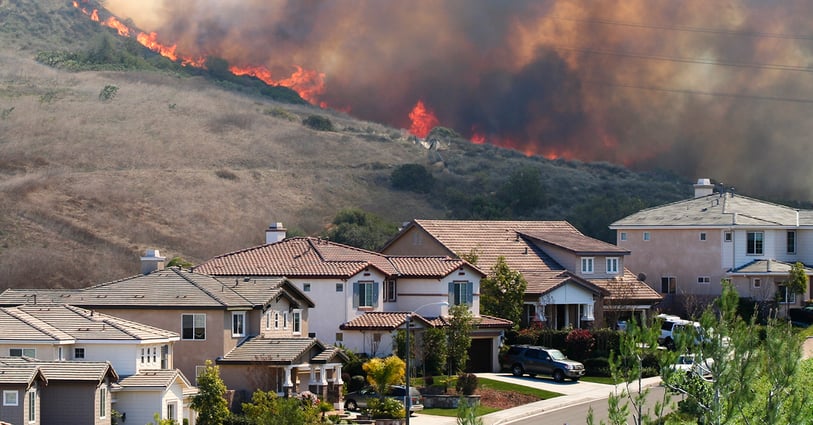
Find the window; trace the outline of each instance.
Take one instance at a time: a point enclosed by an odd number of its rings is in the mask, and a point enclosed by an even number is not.
[[[74,348],[74,359],[85,359],[85,349],[83,348]]]
[[[206,322],[206,314],[182,314],[182,339],[187,340],[206,340],[206,332],[205,328]]]
[[[18,406],[18,391],[14,390],[3,390],[3,406]]]
[[[303,286],[303,291],[306,292],[310,292],[311,290],[311,284],[309,283],[304,283]]]
[[[747,242],[746,255],[763,255],[764,232],[747,232]]]
[[[65,360],[64,353],[64,347],[61,346],[57,348],[57,360],[61,361]]]
[[[707,240],[707,236],[706,232],[700,232],[699,235],[699,240],[701,241],[705,241]]]
[[[724,233],[724,241],[726,242],[730,242],[734,239],[733,238],[732,232],[728,231],[727,231],[725,232]]]
[[[594,265],[594,258],[592,257],[582,257],[581,260],[581,272],[585,274],[589,274],[593,273]]]
[[[31,389],[28,393],[28,422],[36,422],[36,389]]]
[[[293,334],[301,334],[301,311],[299,310],[294,310],[292,314],[292,328]]]
[[[140,363],[143,364],[146,362],[146,358],[148,355],[146,352],[146,348],[141,348],[141,350]]]
[[[238,337],[245,336],[245,320],[246,316],[245,312],[232,312],[232,337]]]
[[[103,388],[100,389],[99,406],[99,417],[104,419],[107,415],[107,389],[103,387]]]
[[[651,239],[650,232],[643,232],[643,240],[645,241],[649,241]]]
[[[272,312],[271,310],[267,310],[265,314],[265,329],[268,330],[271,328]]]
[[[176,403],[172,402],[174,403],[168,403],[166,407],[166,419],[170,420],[174,422],[177,421],[176,404]]]
[[[288,329],[288,312],[283,312],[283,329]]]
[[[393,278],[389,280],[385,281],[384,290],[384,302],[392,302],[396,301],[396,282]]]
[[[796,232],[794,231],[788,231],[786,237],[787,254],[795,254],[796,252]]]
[[[36,349],[30,348],[10,348],[9,351],[9,356],[14,357],[20,357],[22,356],[36,358]]]
[[[710,277],[708,276],[701,276],[697,278],[697,283],[700,284],[710,284]]]
[[[363,281],[359,282],[354,282],[353,295],[354,307],[377,307],[378,293],[378,285],[370,281]]]
[[[661,286],[662,284],[661,292],[667,294],[672,294],[676,293],[676,277],[661,277]]]
[[[760,288],[761,286],[761,279],[759,278],[755,278],[752,280],[752,284],[754,288]]]
[[[342,292],[344,291],[344,287],[343,283],[337,283],[336,286],[336,292]]]
[[[627,233],[625,232],[620,232],[619,239],[622,241],[626,241],[627,239]]]
[[[617,274],[619,271],[619,259],[616,257],[607,257],[606,260],[606,273],[611,274]]]
[[[200,385],[198,383],[198,378],[202,375],[206,373],[206,366],[204,365],[196,365],[195,368],[195,379],[196,385]]]
[[[274,327],[275,329],[279,329],[279,312],[275,312],[274,315]]]
[[[790,290],[786,284],[782,283],[777,285],[777,296],[778,302],[788,304],[792,304],[796,302],[796,294]]]
[[[340,332],[335,334],[335,341],[338,342],[342,342],[343,340],[343,333]]]
[[[473,282],[464,281],[466,282],[459,281],[449,283],[449,305],[461,305],[465,304],[471,306],[473,303]]]

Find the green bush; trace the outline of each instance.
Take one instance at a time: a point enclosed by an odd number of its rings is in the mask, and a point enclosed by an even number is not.
[[[366,385],[366,377],[362,375],[353,375],[347,385],[348,392],[357,391],[365,387]]]
[[[302,121],[303,125],[315,130],[320,131],[334,131],[334,126],[329,118],[317,115],[310,115]]]
[[[593,354],[595,357],[606,356],[610,353],[618,350],[620,341],[620,335],[619,331],[607,328],[593,330],[593,336],[595,343]]]
[[[395,399],[386,397],[382,399],[373,399],[368,401],[368,410],[373,419],[400,419],[405,417],[405,409],[403,404]]]
[[[475,392],[478,387],[479,382],[477,376],[472,373],[463,373],[458,376],[455,386],[457,392],[466,395],[471,395]]]
[[[579,361],[581,361],[588,357],[592,352],[595,345],[595,339],[590,331],[585,329],[574,329],[569,332],[565,339],[566,345],[566,352],[569,358]]]
[[[434,186],[435,180],[433,176],[423,165],[417,164],[404,164],[397,167],[391,174],[391,182],[394,188],[400,190],[405,190],[420,193],[429,193]]]
[[[584,364],[586,373],[588,376],[603,377],[611,377],[611,372],[608,358],[604,357],[596,357],[594,358],[589,358],[585,359],[582,363]]]

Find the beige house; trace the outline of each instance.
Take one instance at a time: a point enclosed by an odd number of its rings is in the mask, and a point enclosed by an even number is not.
[[[266,244],[214,257],[195,267],[196,272],[208,274],[223,280],[249,280],[283,276],[314,301],[316,306],[310,314],[309,334],[324,341],[343,346],[355,352],[376,356],[389,355],[392,351],[395,328],[390,325],[357,327],[352,325],[372,313],[388,313],[403,320],[410,311],[429,318],[448,316],[449,305],[466,304],[474,316],[485,324],[490,318],[481,318],[479,311],[479,281],[485,274],[464,260],[443,255],[426,254],[414,255],[386,255],[311,237],[285,238],[285,229],[278,222],[269,228],[266,235]],[[476,371],[493,371],[499,368],[497,357],[502,331],[512,325],[504,321],[494,326],[484,326],[476,333],[473,351],[487,354],[484,361],[476,364]]]
[[[388,255],[444,255],[457,258],[473,254],[478,258],[477,267],[489,272],[502,255],[510,268],[521,273],[528,283],[521,326],[527,326],[536,323],[557,328],[597,326],[612,324],[633,314],[644,314],[662,298],[628,270],[625,261],[629,254],[627,250],[583,235],[574,227],[565,221],[493,221],[459,220],[415,220],[409,223],[381,251]]]
[[[257,389],[277,391],[281,394],[312,389],[310,362],[315,356],[320,374],[319,383],[328,381],[330,386],[341,385],[341,353],[308,337],[308,311],[315,305],[308,297],[285,279],[278,277],[258,279],[247,278],[223,280],[174,267],[164,269],[155,251],[150,251],[142,260],[146,274],[75,290],[26,290],[9,289],[0,294],[0,305],[25,304],[29,307],[48,302],[68,303],[172,332],[177,341],[167,350],[150,351],[148,358],[164,365],[167,356],[184,376],[196,377],[208,360],[225,364],[221,376],[239,402]],[[315,347],[291,359],[288,364],[270,363],[266,360],[275,356],[276,345],[270,344],[249,363],[236,367],[232,360],[245,344],[252,345],[262,340],[282,340],[293,339]],[[281,381],[281,386],[260,387],[246,378],[246,369],[281,368],[280,376],[290,375],[290,379]],[[327,387],[317,389],[327,394]]]
[[[679,313],[695,314],[713,298],[721,293],[721,281],[730,280],[738,291],[740,296],[762,301],[778,298],[784,306],[794,306],[810,298],[810,289],[801,297],[788,292],[785,283],[793,263],[813,264],[813,211],[793,208],[743,196],[730,191],[716,191],[709,179],[700,179],[694,186],[695,194],[693,198],[643,210],[615,222],[609,227],[617,232],[617,245],[630,252],[626,265],[638,272],[649,285],[665,297],[664,308]],[[813,270],[806,268],[808,276],[813,274]]]

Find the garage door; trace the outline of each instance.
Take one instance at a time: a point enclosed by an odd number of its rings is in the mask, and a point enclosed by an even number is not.
[[[472,339],[470,348],[468,352],[469,356],[469,359],[466,372],[493,372],[492,367],[493,362],[492,355],[493,352],[492,347],[493,339]]]

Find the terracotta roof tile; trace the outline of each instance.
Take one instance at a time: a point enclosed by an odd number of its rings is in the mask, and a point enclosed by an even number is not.
[[[589,281],[605,290],[610,294],[604,299],[610,303],[616,302],[623,303],[628,301],[651,302],[661,301],[663,297],[657,292],[631,272],[625,269],[623,274],[616,278],[606,279],[592,279]]]
[[[368,312],[340,325],[340,329],[345,330],[372,330],[374,329],[391,331],[405,326],[406,317],[410,312]],[[432,326],[432,322],[413,312],[412,319],[413,322],[419,322],[426,326]]]

